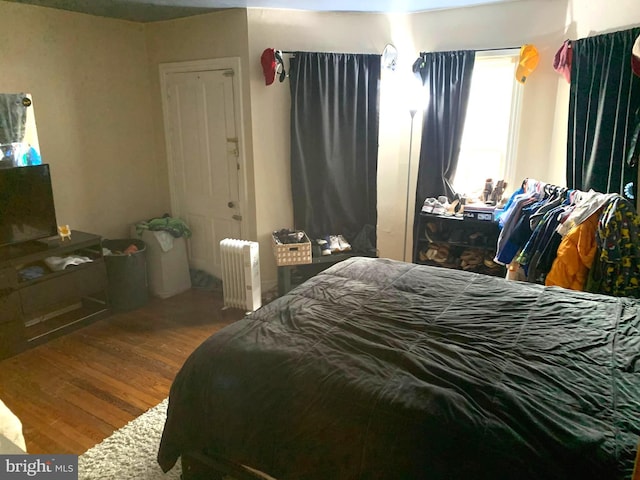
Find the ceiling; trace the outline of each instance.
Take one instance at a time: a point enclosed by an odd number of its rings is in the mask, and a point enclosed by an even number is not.
[[[506,2],[516,0],[8,0],[18,3],[23,3],[85,13],[98,16],[115,18],[144,23],[190,16],[222,9],[235,8],[271,8],[316,11],[345,11],[383,13],[404,13],[462,7],[483,4]]]

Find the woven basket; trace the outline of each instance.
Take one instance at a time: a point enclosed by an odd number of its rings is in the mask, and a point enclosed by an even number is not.
[[[305,233],[302,240],[300,243],[289,243],[285,244],[279,241],[274,231],[272,235],[272,244],[277,266],[284,266],[302,264],[308,264],[312,263],[311,243],[307,235]]]

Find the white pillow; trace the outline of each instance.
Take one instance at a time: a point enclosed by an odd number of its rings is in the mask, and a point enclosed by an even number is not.
[[[26,446],[22,430],[22,424],[16,415],[0,400],[0,434],[7,438],[10,441],[26,452]],[[4,446],[0,442],[0,453],[6,453],[2,451]]]

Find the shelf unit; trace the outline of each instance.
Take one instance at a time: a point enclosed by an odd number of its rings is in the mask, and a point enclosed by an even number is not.
[[[413,263],[431,265],[447,268],[460,269],[495,276],[505,276],[506,272],[505,267],[493,262],[499,231],[497,223],[490,221],[476,220],[453,215],[439,215],[420,212],[418,227],[418,236],[413,254]],[[440,252],[434,260],[433,256],[434,252]],[[472,258],[471,263],[462,260]]]
[[[108,283],[100,236],[79,231],[72,231],[71,238],[64,241],[57,237],[0,248],[0,358],[6,358],[32,346],[39,344],[95,319],[100,318],[109,312]],[[89,257],[92,261],[54,271],[48,268],[44,260],[49,257],[66,257],[70,255]],[[33,278],[24,273],[38,266],[42,275]]]

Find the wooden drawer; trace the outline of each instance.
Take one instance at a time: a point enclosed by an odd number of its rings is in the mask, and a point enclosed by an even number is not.
[[[9,357],[18,353],[23,350],[25,345],[24,338],[24,326],[21,320],[19,321],[0,324],[0,359]]]
[[[0,289],[0,324],[16,321],[22,321],[20,305],[20,297],[18,292],[4,293]]]
[[[76,268],[72,267],[61,275],[56,275],[49,279],[45,278],[41,281],[23,288],[19,291],[22,304],[22,309],[25,315],[41,312],[49,308],[77,301],[84,297],[106,289],[107,285],[106,269],[103,260],[93,263],[80,266]]]
[[[4,290],[5,292],[9,289],[16,287],[17,283],[17,275],[15,269],[11,268],[4,268],[0,270],[0,296]]]

